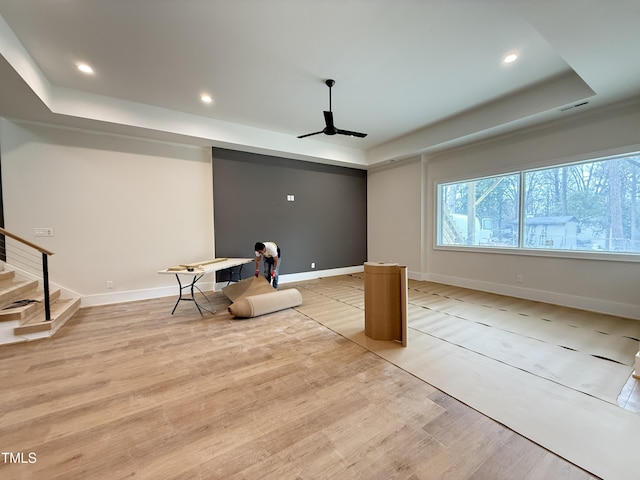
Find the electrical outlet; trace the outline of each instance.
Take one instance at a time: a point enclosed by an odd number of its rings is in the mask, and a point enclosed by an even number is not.
[[[312,262],[311,264],[311,268],[314,269],[315,267],[315,262]]]
[[[107,286],[107,289],[112,289],[114,288],[114,284],[113,281],[108,281],[106,282]]]
[[[523,283],[523,275],[517,275],[516,278],[516,282],[519,283]]]

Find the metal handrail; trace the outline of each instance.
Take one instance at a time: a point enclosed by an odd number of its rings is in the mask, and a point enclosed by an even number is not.
[[[16,235],[0,227],[0,234],[4,235],[13,239],[25,245],[38,251],[42,254],[43,287],[44,292],[45,320],[50,322],[51,318],[51,311],[49,295],[48,261],[48,257],[54,254],[54,253]]]

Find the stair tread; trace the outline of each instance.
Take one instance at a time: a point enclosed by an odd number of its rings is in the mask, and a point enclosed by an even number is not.
[[[38,324],[43,324],[52,321],[55,321],[58,316],[62,313],[66,311],[67,308],[72,307],[74,303],[81,301],[75,298],[69,299],[59,300],[51,304],[51,317],[52,317],[50,321],[44,320],[44,315],[40,316],[41,315],[32,316],[26,319],[22,322],[20,326],[30,326]]]
[[[20,296],[15,298],[0,309],[0,321],[5,321],[24,318],[31,312],[35,312],[44,309],[44,292],[39,289],[33,292],[34,294],[26,296]],[[49,297],[52,304],[60,298],[60,290],[56,289],[50,293]],[[16,303],[23,301],[28,302],[24,304],[12,306]]]
[[[40,316],[30,318],[27,322],[23,323],[19,326],[14,328],[14,335],[18,336],[23,335],[41,332],[50,332],[51,335],[61,328],[78,310],[81,302],[79,298],[75,298],[58,302],[55,311],[52,305],[52,319],[49,321],[44,320],[44,318]]]
[[[3,307],[13,302],[16,296],[29,296],[32,292],[36,292],[39,283],[35,280],[28,280],[24,281],[13,279],[6,280],[0,281],[0,307]]]
[[[60,328],[80,309],[81,298],[61,298],[61,293],[59,289],[53,289],[49,293],[51,321],[45,320],[44,293],[37,280],[20,278],[11,270],[4,270],[0,266],[0,322],[16,321],[10,328],[13,332],[15,342],[26,341],[34,337],[30,334],[41,335],[36,338],[45,338],[52,335]],[[12,308],[5,308],[21,300],[33,300],[22,305],[17,305]]]
[[[9,270],[1,270],[0,273],[0,281],[5,281],[3,280],[11,279],[15,277],[15,271]]]

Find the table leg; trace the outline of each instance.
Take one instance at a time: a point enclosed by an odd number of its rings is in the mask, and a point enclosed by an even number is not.
[[[191,284],[191,300],[194,302],[200,313],[202,316],[202,309],[210,313],[215,313],[215,307],[211,303],[208,297],[199,288],[195,283],[203,277],[203,275],[198,276],[194,276],[194,280]],[[195,296],[194,289],[198,291],[205,299],[213,309],[212,311],[208,309],[198,303]]]
[[[196,306],[200,314],[203,315],[202,309],[210,313],[215,313],[215,309],[208,298],[196,284],[197,281],[201,279],[203,275],[194,274],[192,281],[189,285],[182,285],[180,278],[178,274],[175,275],[179,286],[179,297],[175,304],[171,314],[173,315],[180,301],[192,301]],[[197,290],[207,301],[214,310],[210,310],[199,304],[197,301],[194,290]],[[183,290],[188,288],[190,291],[190,298],[183,296]]]
[[[171,313],[173,315],[179,303],[182,299],[182,292],[183,288],[180,280],[179,275],[176,274],[175,276],[179,286],[179,297],[175,304]]]

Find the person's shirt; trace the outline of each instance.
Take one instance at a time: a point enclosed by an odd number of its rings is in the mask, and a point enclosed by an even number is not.
[[[263,242],[265,246],[265,251],[263,255],[266,258],[277,257],[277,245],[273,242]],[[257,258],[258,257],[262,254],[256,251],[255,253]]]

